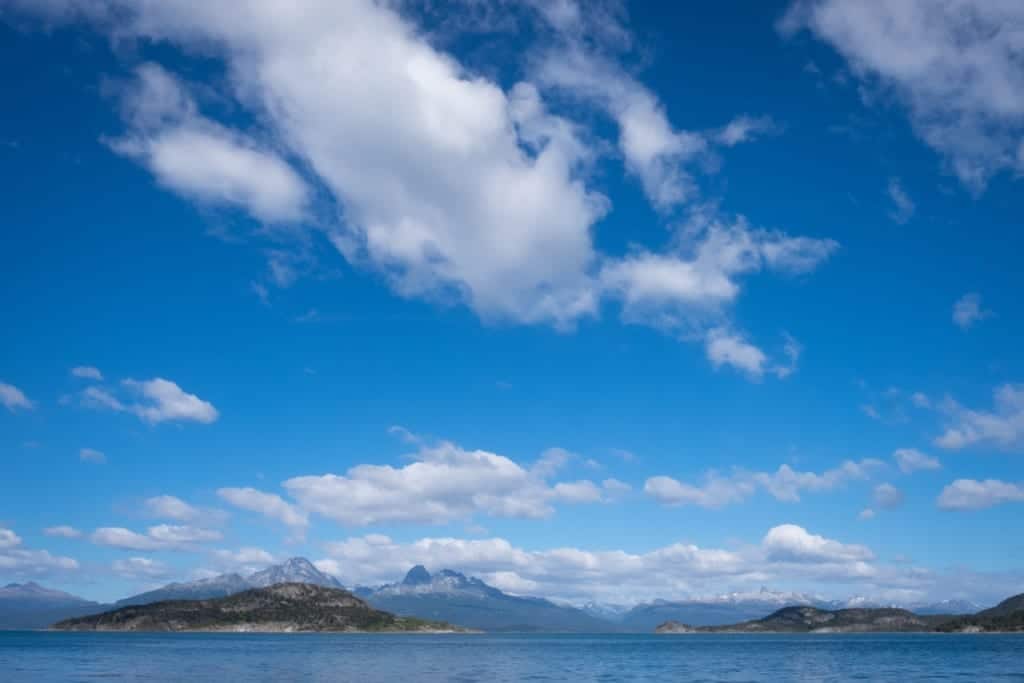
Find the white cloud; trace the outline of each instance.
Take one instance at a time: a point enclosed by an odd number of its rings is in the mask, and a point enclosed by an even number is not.
[[[305,509],[344,524],[357,526],[389,522],[441,523],[459,519],[467,519],[478,513],[502,517],[542,518],[553,513],[552,504],[558,502],[577,503],[603,500],[601,489],[587,480],[549,485],[545,479],[567,462],[569,454],[559,449],[549,449],[533,468],[527,469],[505,456],[481,450],[466,450],[450,442],[441,442],[433,445],[421,444],[417,452],[406,456],[415,462],[400,468],[384,465],[359,465],[350,469],[344,476],[332,474],[295,477],[284,482],[285,489]]]
[[[916,392],[911,395],[911,400],[914,405],[919,408],[927,408],[931,407],[931,401],[927,395],[922,392]]]
[[[75,528],[69,525],[60,525],[46,528],[42,531],[45,535],[53,537],[72,538],[78,538],[82,536],[82,532]]]
[[[347,582],[371,585],[397,580],[414,564],[422,564],[432,571],[449,568],[475,575],[509,590],[573,601],[596,600],[625,603],[654,598],[675,598],[757,588],[767,582],[801,580],[868,587],[919,585],[922,577],[912,568],[891,568],[876,564],[869,548],[814,535],[795,525],[781,525],[770,530],[759,543],[728,550],[677,543],[640,553],[615,550],[592,551],[568,546],[537,551],[516,547],[503,538],[476,539],[426,538],[402,544],[382,535],[350,538],[326,544],[328,557],[317,562],[317,566],[336,575],[343,569]]]
[[[663,504],[674,505],[690,504],[708,508],[716,508],[743,501],[755,491],[755,484],[746,477],[736,478],[719,476],[715,473],[710,473],[702,484],[697,486],[681,482],[666,476],[657,476],[647,479],[644,486],[645,493]]]
[[[890,483],[881,483],[874,488],[873,493],[873,499],[877,507],[883,509],[890,509],[898,507],[904,502],[904,493]]]
[[[96,386],[89,386],[81,392],[81,403],[89,408],[131,413],[143,420],[152,424],[170,421],[192,421],[208,424],[216,421],[219,417],[218,411],[211,403],[185,391],[173,381],[157,377],[147,380],[124,379],[121,383],[122,388],[141,399],[137,401],[122,400],[108,389]]]
[[[99,381],[103,381],[103,376],[101,372],[98,368],[91,366],[78,366],[71,368],[70,373],[74,377]]]
[[[297,221],[304,217],[309,192],[304,182],[294,170],[273,151],[263,148],[254,140],[236,131],[230,130],[200,115],[194,102],[177,80],[156,64],[145,64],[136,70],[136,82],[123,99],[124,113],[130,130],[125,137],[112,141],[111,147],[120,153],[138,159],[152,171],[160,183],[179,193],[206,203],[242,206],[259,219],[270,222]]]
[[[992,479],[981,481],[969,479],[959,479],[944,488],[937,500],[938,507],[948,510],[975,510],[988,508],[999,504],[1011,502],[1024,502],[1024,486]]]
[[[153,517],[188,522],[197,519],[201,514],[200,510],[176,497],[168,495],[162,495],[146,499],[143,504],[147,514]]]
[[[553,29],[536,32],[545,49],[526,49],[526,80],[507,87],[467,68],[431,44],[411,21],[400,15],[401,4],[353,0],[344,3],[298,2],[285,9],[260,2],[249,6],[245,23],[219,4],[197,5],[186,0],[151,3],[134,0],[100,0],[85,8],[64,0],[50,18],[87,18],[112,35],[142,37],[224,59],[231,96],[260,126],[245,137],[203,116],[185,86],[153,64],[139,70],[139,86],[125,97],[126,134],[114,145],[148,165],[164,183],[187,195],[242,204],[259,217],[294,216],[305,196],[281,159],[288,158],[342,217],[339,222],[308,220],[300,233],[319,229],[352,264],[380,272],[400,296],[463,302],[484,319],[569,327],[600,312],[602,297],[622,298],[628,307],[653,297],[665,303],[649,321],[679,319],[677,307],[712,308],[735,295],[733,276],[763,269],[806,271],[824,259],[836,243],[758,231],[754,238],[758,265],[704,273],[683,254],[636,256],[622,263],[594,248],[593,229],[611,203],[589,185],[591,162],[605,149],[599,131],[551,112],[565,91],[609,114],[618,126],[618,150],[656,206],[672,208],[693,194],[692,168],[717,144],[734,145],[765,129],[768,121],[747,116],[736,118],[722,130],[700,133],[675,129],[658,97],[603,52],[607,46],[630,44],[619,14],[569,2],[528,4]],[[284,245],[271,256],[272,279],[283,285],[295,279],[293,246]],[[589,125],[577,107],[565,107]]]
[[[45,575],[57,572],[72,571],[78,569],[79,563],[74,559],[69,557],[55,556],[44,550],[33,550],[22,547],[22,540],[14,531],[0,527],[0,572],[12,576],[26,576]]]
[[[865,508],[858,513],[858,518],[862,520],[868,520],[872,519],[876,517],[876,512],[871,508]]]
[[[713,366],[717,369],[724,365],[730,365],[742,371],[755,378],[760,378],[763,374],[767,358],[763,351],[746,341],[738,334],[722,328],[714,328],[708,332],[706,339],[706,353]]]
[[[89,448],[82,448],[79,452],[79,458],[82,462],[86,462],[96,464],[105,464],[107,461],[106,457],[104,453],[95,449]]]
[[[762,544],[769,559],[788,561],[863,561],[873,559],[874,555],[866,546],[843,543],[810,533],[801,527],[791,524],[784,524],[771,529],[764,538]]]
[[[22,540],[15,532],[9,529],[0,528],[0,549],[12,548],[21,544]]]
[[[976,445],[986,445],[1008,449],[1014,449],[1020,447],[1024,438],[1024,385],[1006,384],[994,390],[994,406],[992,411],[970,410],[949,399],[943,408],[947,415],[949,425],[944,433],[935,440],[936,445],[949,449],[959,449]]]
[[[964,295],[954,303],[952,317],[954,323],[963,330],[967,330],[976,323],[992,316],[993,312],[982,307],[981,296],[977,293],[972,292]]]
[[[152,423],[168,421],[194,421],[208,424],[217,420],[219,414],[212,404],[184,391],[174,382],[160,378],[155,378],[147,381],[124,380],[123,384],[141,395],[147,402],[134,405],[131,410],[145,421]]]
[[[239,488],[225,487],[217,490],[218,496],[235,506],[245,510],[260,513],[269,518],[279,521],[301,535],[308,524],[308,519],[305,513],[283,499],[279,495],[265,492],[252,488]]]
[[[899,224],[905,224],[911,219],[915,212],[916,206],[904,189],[898,178],[892,178],[889,182],[887,188],[888,195],[893,204],[893,207],[889,214],[890,218],[895,222]]]
[[[273,563],[275,559],[273,555],[264,549],[255,547],[244,547],[234,551],[219,548],[211,553],[221,567],[228,567],[235,571],[244,571],[257,570]]]
[[[941,468],[941,463],[937,458],[929,456],[919,450],[908,448],[894,450],[893,456],[900,470],[904,473],[908,474],[916,471],[925,470],[935,470]]]
[[[28,399],[24,393],[16,386],[2,382],[0,382],[0,403],[12,413],[19,409],[30,410],[34,408],[34,402]]]
[[[696,505],[708,508],[716,508],[744,501],[760,488],[778,500],[786,502],[798,502],[802,491],[819,492],[831,491],[851,481],[868,479],[872,471],[882,466],[881,460],[865,459],[860,461],[845,461],[838,467],[819,473],[795,470],[787,464],[783,464],[774,472],[752,472],[737,468],[729,475],[722,475],[713,471],[708,473],[700,485],[687,484],[666,476],[658,476],[647,479],[644,489],[645,493],[662,503],[670,505]]]
[[[111,566],[114,572],[125,578],[132,579],[164,579],[172,575],[170,569],[165,563],[150,558],[140,557],[132,557],[128,558],[115,560]]]
[[[974,192],[982,191],[991,175],[1006,170],[1017,173],[1024,169],[1024,159],[1019,151],[1024,123],[1024,72],[1019,68],[1024,52],[1016,27],[1024,23],[1024,4],[986,0],[904,0],[900,2],[860,2],[856,0],[797,0],[781,23],[785,33],[807,28],[820,39],[830,44],[846,59],[854,75],[892,94],[905,106],[917,135],[946,159],[954,173]]]
[[[90,536],[90,540],[95,544],[124,549],[144,551],[163,550],[190,550],[197,544],[219,540],[223,536],[217,531],[183,525],[172,525],[163,524],[149,527],[144,534],[121,527],[104,527],[96,529]]]
[[[723,146],[730,147],[752,140],[759,135],[771,132],[777,127],[769,117],[754,117],[747,115],[741,115],[734,119],[717,133],[714,140]]]

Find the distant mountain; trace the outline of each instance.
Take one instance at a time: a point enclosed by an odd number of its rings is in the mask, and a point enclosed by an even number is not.
[[[981,610],[981,605],[967,600],[948,599],[943,601],[931,603],[918,603],[909,605],[906,607],[917,614],[926,615],[951,615],[972,614]]]
[[[23,584],[13,583],[0,587],[0,630],[45,628],[56,621],[99,611],[106,606],[60,591],[46,588],[33,582]]]
[[[929,617],[917,615],[906,610],[894,608],[850,608],[838,610],[825,610],[808,606],[784,607],[763,618],[722,626],[697,626],[671,621],[658,626],[655,632],[664,634],[685,633],[741,632],[746,633],[834,633],[857,632],[910,632],[933,631],[945,617]]]
[[[715,626],[757,619],[786,606],[801,606],[836,607],[840,606],[806,594],[774,591],[763,588],[757,592],[737,592],[679,601],[658,600],[638,605],[621,615],[619,622],[624,630],[640,632],[649,632],[663,622],[674,621],[693,626]]]
[[[304,583],[279,583],[266,588],[255,588],[230,596],[207,600],[170,601],[124,607],[96,615],[63,620],[52,627],[58,630],[87,631],[160,631],[283,632],[335,631],[400,632],[412,631],[447,632],[459,630],[447,624],[402,617],[374,609],[364,601],[345,590]]]
[[[332,588],[342,588],[340,582],[334,577],[319,571],[308,559],[296,557],[245,577],[235,573],[224,574],[209,578],[189,582],[169,584],[161,588],[136,595],[117,601],[114,606],[121,607],[170,600],[199,600],[226,597],[253,588],[267,587],[274,584],[291,582],[304,583]]]
[[[294,557],[278,565],[273,565],[248,577],[247,582],[251,587],[265,587],[280,583],[304,583],[332,588],[343,588],[342,584],[334,577],[320,571],[307,559],[299,557]]]
[[[1024,632],[1024,594],[1019,594],[1003,601],[994,607],[981,611],[974,615],[955,617],[942,624],[938,630],[948,632]]]
[[[488,631],[573,632],[607,632],[617,630],[615,625],[574,607],[562,606],[541,598],[512,596],[475,578],[447,569],[432,574],[420,565],[412,568],[401,582],[372,589],[361,589],[360,593],[374,607],[399,614],[459,624],[466,627]]]

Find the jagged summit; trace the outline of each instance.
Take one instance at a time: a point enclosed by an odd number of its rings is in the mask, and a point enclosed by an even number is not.
[[[416,565],[409,570],[402,582],[403,585],[410,586],[414,586],[428,584],[432,581],[432,576],[423,565]]]
[[[253,587],[264,587],[280,583],[303,583],[336,588],[342,588],[341,583],[334,577],[321,572],[307,558],[295,557],[287,560],[281,564],[272,566],[251,575],[247,580],[248,584]]]

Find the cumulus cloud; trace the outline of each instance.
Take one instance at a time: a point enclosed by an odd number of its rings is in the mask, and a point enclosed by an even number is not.
[[[73,558],[53,555],[45,550],[36,550],[24,548],[22,544],[22,539],[12,530],[0,527],[0,572],[10,576],[41,576],[59,572],[72,571],[79,568],[79,563]]]
[[[780,23],[784,33],[805,29],[837,50],[846,60],[854,76],[893,95],[905,107],[917,135],[945,158],[951,169],[968,188],[979,193],[992,175],[1003,170],[1018,173],[1024,168],[1024,155],[1019,151],[1024,124],[1024,73],[1020,68],[1024,48],[1017,35],[1024,22],[1024,4],[983,0],[953,0],[937,3],[930,0],[906,0],[899,2],[860,2],[856,0],[797,0]]]
[[[207,543],[221,539],[222,535],[218,531],[183,525],[173,525],[161,524],[148,528],[144,534],[121,527],[104,527],[96,529],[89,537],[94,544],[124,549],[142,551],[167,550],[191,550],[198,544]]]
[[[87,19],[117,37],[142,37],[224,60],[231,90],[222,93],[258,122],[251,131],[230,130],[200,111],[194,89],[156,65],[144,65],[123,98],[126,132],[110,144],[150,168],[164,185],[200,201],[240,205],[261,220],[296,219],[315,195],[343,215],[340,221],[304,220],[295,240],[308,248],[308,230],[318,230],[351,264],[379,273],[400,296],[464,303],[483,319],[568,328],[599,313],[603,299],[623,300],[625,307],[656,305],[649,321],[679,320],[681,307],[708,310],[735,298],[737,275],[758,270],[810,270],[835,248],[834,242],[759,231],[747,235],[757,256],[736,269],[675,253],[602,254],[594,245],[594,226],[610,209],[610,201],[591,186],[591,166],[606,147],[580,107],[566,107],[580,122],[554,112],[565,96],[610,116],[618,132],[617,147],[627,171],[639,179],[652,204],[666,211],[694,196],[693,172],[709,164],[711,149],[738,144],[767,129],[768,120],[742,115],[718,131],[696,132],[676,128],[656,95],[625,69],[606,47],[631,42],[618,14],[571,2],[523,4],[548,27],[534,34],[544,47],[525,50],[524,81],[506,86],[468,68],[430,42],[397,4],[369,1],[293,3],[287,10],[259,2],[248,6],[246,23],[219,5],[199,6],[185,0],[151,3],[134,0],[102,0],[84,5],[74,0],[55,0],[35,9],[57,20]],[[284,286],[296,278],[295,246],[283,245],[271,256],[272,280]]]
[[[910,448],[905,448],[894,451],[893,457],[901,471],[907,475],[916,471],[940,469],[942,465],[938,459],[930,456],[918,450]]]
[[[115,560],[110,567],[117,574],[125,578],[137,580],[145,580],[164,579],[171,576],[171,570],[165,563],[151,558],[141,557],[131,557]]]
[[[79,452],[79,458],[82,462],[86,462],[96,464],[105,464],[107,461],[106,456],[103,452],[90,448],[82,448]]]
[[[306,510],[348,525],[358,526],[389,522],[441,523],[482,514],[503,517],[541,518],[553,514],[553,503],[584,503],[605,500],[605,490],[588,480],[549,484],[546,479],[565,463],[568,453],[557,449],[547,451],[533,468],[526,468],[505,456],[482,450],[466,450],[451,442],[441,442],[436,444],[421,444],[418,451],[406,456],[414,462],[403,467],[384,465],[357,465],[343,475],[330,474],[295,477],[284,482],[285,489]]]
[[[714,328],[708,332],[706,339],[706,353],[713,366],[717,369],[725,365],[729,365],[756,378],[760,378],[763,374],[767,358],[763,351],[747,341],[740,335],[722,328]]]
[[[29,400],[23,392],[16,386],[2,382],[0,382],[0,403],[7,409],[12,412],[19,410],[29,410],[33,409],[35,405],[33,401]]]
[[[82,532],[75,528],[69,525],[60,525],[46,528],[42,531],[45,535],[53,537],[72,538],[78,538],[82,536]]]
[[[661,503],[671,505],[695,505],[708,508],[716,508],[744,501],[760,488],[778,500],[786,502],[798,502],[802,492],[823,492],[833,490],[851,481],[868,479],[873,471],[882,466],[881,460],[865,459],[860,461],[845,461],[838,467],[819,473],[795,470],[786,463],[773,472],[752,472],[738,468],[726,476],[713,471],[707,474],[699,485],[685,483],[666,476],[651,477],[645,482],[644,492]]]
[[[211,403],[185,391],[172,381],[160,377],[142,381],[128,378],[122,381],[121,386],[139,400],[121,399],[110,390],[99,386],[89,386],[81,392],[82,404],[90,408],[135,414],[144,421],[153,424],[170,421],[192,421],[208,424],[219,419],[219,413]]]
[[[219,567],[233,571],[248,573],[261,569],[275,562],[274,556],[266,550],[256,547],[244,547],[233,551],[225,549],[214,550],[211,554],[215,562]]]
[[[969,479],[958,479],[944,488],[937,500],[938,507],[947,510],[978,510],[1009,502],[1024,502],[1024,486],[1007,482],[992,479],[981,481]]]
[[[769,559],[788,561],[851,561],[856,562],[874,559],[873,553],[865,545],[847,544],[810,533],[801,527],[791,524],[784,524],[771,529],[764,538],[762,544]]]
[[[1014,384],[1005,384],[994,390],[994,408],[990,411],[969,409],[949,399],[942,408],[946,414],[949,423],[947,429],[934,441],[938,446],[948,449],[958,449],[978,445],[984,445],[1007,449],[1015,449],[1020,447],[1024,438],[1024,385]]]
[[[898,507],[904,502],[904,493],[890,483],[881,483],[874,488],[873,493],[873,499],[877,507],[883,509],[890,509]]]
[[[77,366],[70,369],[70,374],[77,378],[94,380],[99,381],[103,381],[103,376],[101,372],[98,368],[91,366]]]
[[[249,487],[241,488],[225,487],[217,490],[218,496],[233,505],[242,509],[258,513],[282,523],[299,535],[303,533],[308,524],[308,518],[306,513],[286,501],[280,495],[265,492]]]
[[[759,543],[729,550],[677,543],[639,553],[616,550],[593,551],[570,546],[539,551],[520,548],[501,538],[474,539],[424,538],[407,544],[379,535],[350,538],[326,544],[327,558],[317,562],[318,567],[335,574],[344,569],[347,582],[371,585],[397,580],[411,565],[422,564],[431,570],[449,568],[476,575],[511,592],[542,595],[571,601],[598,600],[625,603],[656,598],[680,598],[732,590],[755,589],[766,582],[795,579],[873,588],[920,585],[921,577],[913,568],[890,568],[877,564],[869,548],[815,535],[796,525],[782,525],[769,530]]]
[[[983,308],[980,294],[971,292],[964,295],[954,303],[952,317],[954,323],[963,330],[967,330],[980,321],[990,317],[993,315],[992,311]]]
[[[170,520],[187,523],[205,525],[214,525],[222,523],[227,516],[225,512],[217,509],[196,507],[174,496],[168,495],[162,495],[148,498],[143,501],[143,509],[146,515],[153,518]]]
[[[121,105],[130,130],[124,137],[111,141],[112,148],[120,153],[137,159],[149,168],[161,184],[179,193],[206,203],[242,206],[258,218],[267,222],[297,221],[303,218],[309,193],[304,181],[280,156],[243,134],[224,127],[200,114],[194,101],[176,79],[156,64],[145,64],[136,70],[136,81],[125,94]]]

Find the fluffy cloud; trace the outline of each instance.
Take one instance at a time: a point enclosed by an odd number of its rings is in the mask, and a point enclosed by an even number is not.
[[[104,453],[95,449],[89,448],[82,448],[79,452],[79,458],[82,462],[86,462],[96,464],[105,464],[107,461],[106,457]]]
[[[45,535],[53,537],[72,538],[78,538],[82,536],[82,532],[72,526],[66,525],[60,525],[46,528],[42,531]]]
[[[98,368],[91,366],[78,366],[71,368],[70,373],[74,377],[99,381],[103,381],[103,376],[101,372]]]
[[[976,445],[985,445],[1008,449],[1019,448],[1024,438],[1024,385],[1006,384],[994,390],[994,408],[990,411],[968,409],[951,400],[947,401],[943,408],[950,423],[945,432],[936,439],[935,443],[941,447],[949,449],[959,449]]]
[[[1016,29],[1024,23],[1024,7],[1020,3],[983,0],[912,0],[864,3],[857,0],[797,0],[781,24],[785,32],[806,28],[840,52],[855,75],[894,94],[907,109],[917,135],[947,159],[953,172],[972,190],[981,191],[992,174],[1004,170],[1019,172],[1024,166],[1024,155],[1020,154],[1021,134],[1024,129],[1024,74],[1019,67],[1024,51]]]
[[[269,518],[279,521],[301,535],[308,524],[308,518],[305,513],[283,499],[279,495],[265,492],[252,488],[238,488],[227,487],[218,489],[217,494],[226,501],[242,509],[260,513]]]
[[[144,534],[120,527],[105,527],[96,529],[90,536],[90,540],[95,544],[124,549],[142,551],[165,550],[190,550],[198,544],[219,540],[222,536],[218,531],[183,525],[172,525],[163,524],[149,527]]]
[[[216,525],[224,522],[227,515],[223,510],[196,507],[174,496],[166,495],[147,498],[143,503],[143,509],[146,515],[153,518],[170,520],[187,523],[205,525]]]
[[[125,578],[137,580],[141,579],[148,580],[168,578],[171,574],[169,567],[164,563],[150,558],[140,557],[130,557],[130,558],[115,560],[110,567],[117,574]]]
[[[937,501],[938,507],[948,510],[975,510],[988,508],[999,504],[1011,502],[1024,502],[1024,486],[992,479],[981,481],[969,479],[958,479],[943,489]]]
[[[883,587],[920,584],[921,576],[913,569],[878,566],[870,549],[812,534],[797,525],[782,525],[769,530],[760,543],[731,550],[704,548],[682,542],[640,553],[617,550],[593,551],[570,547],[536,551],[516,547],[503,538],[469,540],[452,538],[424,538],[406,545],[380,535],[350,538],[327,544],[328,557],[318,562],[317,566],[336,575],[342,569],[348,582],[371,585],[397,580],[411,565],[422,564],[432,570],[450,568],[476,575],[510,592],[544,595],[574,601],[594,599],[622,603],[655,598],[674,598],[755,588],[768,581],[811,580],[840,585]]]
[[[398,468],[387,465],[361,465],[351,468],[344,476],[332,474],[296,477],[283,482],[285,489],[305,509],[344,524],[357,526],[389,522],[414,522],[437,523],[469,518],[478,513],[502,517],[542,518],[553,513],[552,504],[558,502],[574,503],[597,502],[604,499],[602,488],[588,480],[550,484],[545,480],[564,463],[564,451],[548,450],[533,468],[525,468],[505,456],[481,450],[466,450],[449,441],[432,445],[421,445],[419,450],[408,457],[415,462]]]
[[[663,209],[675,208],[694,194],[693,173],[716,147],[736,145],[769,128],[769,121],[742,115],[718,131],[692,132],[673,127],[663,104],[604,48],[631,42],[618,14],[571,2],[508,5],[546,23],[533,34],[544,47],[526,49],[525,81],[506,87],[468,68],[427,41],[398,4],[356,0],[339,4],[309,0],[285,8],[250,2],[244,23],[224,7],[181,0],[153,3],[136,0],[52,0],[44,4],[18,3],[57,20],[87,19],[117,37],[142,37],[224,60],[232,97],[260,126],[243,134],[203,115],[186,85],[153,64],[142,67],[124,99],[125,134],[111,145],[145,164],[171,189],[200,201],[238,204],[263,221],[293,220],[303,215],[311,196],[322,197],[327,209],[311,215],[342,213],[341,221],[304,220],[296,241],[308,246],[307,230],[320,230],[349,262],[380,273],[401,296],[463,302],[484,319],[571,327],[582,318],[597,315],[605,298],[622,300],[626,308],[654,306],[648,320],[658,325],[681,317],[680,308],[709,310],[736,297],[736,275],[762,269],[807,271],[834,250],[834,242],[749,230],[743,235],[756,255],[739,254],[742,265],[716,264],[681,253],[602,254],[594,247],[593,226],[609,211],[610,201],[589,186],[591,162],[606,148],[594,130],[553,111],[565,96],[610,115],[618,130],[618,148],[628,172],[638,177],[652,203]],[[271,257],[272,279],[285,286],[294,279],[301,249],[283,245]],[[709,231],[702,243],[727,258],[715,232]],[[589,124],[578,106],[565,109]]]
[[[894,450],[893,457],[902,473],[908,474],[922,470],[936,470],[942,467],[941,463],[937,458],[929,456],[919,450],[908,448]]]
[[[904,500],[904,493],[890,483],[883,483],[876,486],[873,491],[873,499],[877,508],[890,509],[900,506]]]
[[[801,527],[791,524],[784,524],[771,529],[764,538],[762,545],[769,559],[788,561],[851,561],[856,562],[874,559],[873,553],[864,545],[846,544],[810,533]]]
[[[81,394],[83,405],[93,408],[132,413],[144,421],[153,424],[170,421],[192,421],[208,424],[219,419],[219,413],[213,405],[195,395],[186,392],[174,382],[160,377],[142,381],[127,378],[121,382],[122,387],[141,399],[136,401],[123,400],[107,389],[96,386],[87,387]]]
[[[767,358],[763,351],[746,341],[742,336],[722,328],[716,328],[709,331],[706,337],[706,353],[713,366],[717,369],[724,365],[729,365],[756,378],[760,378],[763,374]]]
[[[160,183],[177,192],[207,203],[243,206],[259,219],[266,221],[297,221],[303,217],[309,193],[304,182],[292,168],[274,153],[242,134],[225,128],[199,114],[194,102],[173,76],[155,64],[146,64],[136,70],[137,81],[123,99],[124,114],[130,129],[127,135],[110,143],[117,152],[140,160],[152,171]]]
[[[895,222],[899,224],[904,224],[908,222],[915,212],[916,206],[904,189],[902,185],[898,179],[894,178],[889,181],[887,188],[888,195],[893,204],[893,207],[889,214],[890,218]]]
[[[976,323],[993,315],[992,311],[983,309],[980,295],[976,293],[967,293],[954,303],[952,317],[954,323],[963,330],[967,330]]]
[[[6,383],[0,382],[0,404],[10,411],[14,412],[19,409],[30,410],[34,407],[34,402],[28,399],[24,393],[17,387]]]
[[[738,469],[726,476],[713,471],[706,475],[702,484],[696,485],[680,482],[668,476],[658,476],[647,479],[644,492],[665,505],[696,505],[709,508],[717,508],[743,501],[761,488],[777,499],[786,502],[798,502],[802,491],[817,492],[831,491],[850,481],[869,479],[872,471],[883,465],[880,460],[866,459],[861,461],[845,461],[838,467],[819,473],[795,470],[785,463],[774,472],[754,472]]]
[[[57,572],[77,570],[79,566],[78,562],[72,558],[52,555],[47,550],[33,550],[22,547],[22,540],[14,531],[0,527],[0,572],[13,576],[28,576],[45,575]]]

